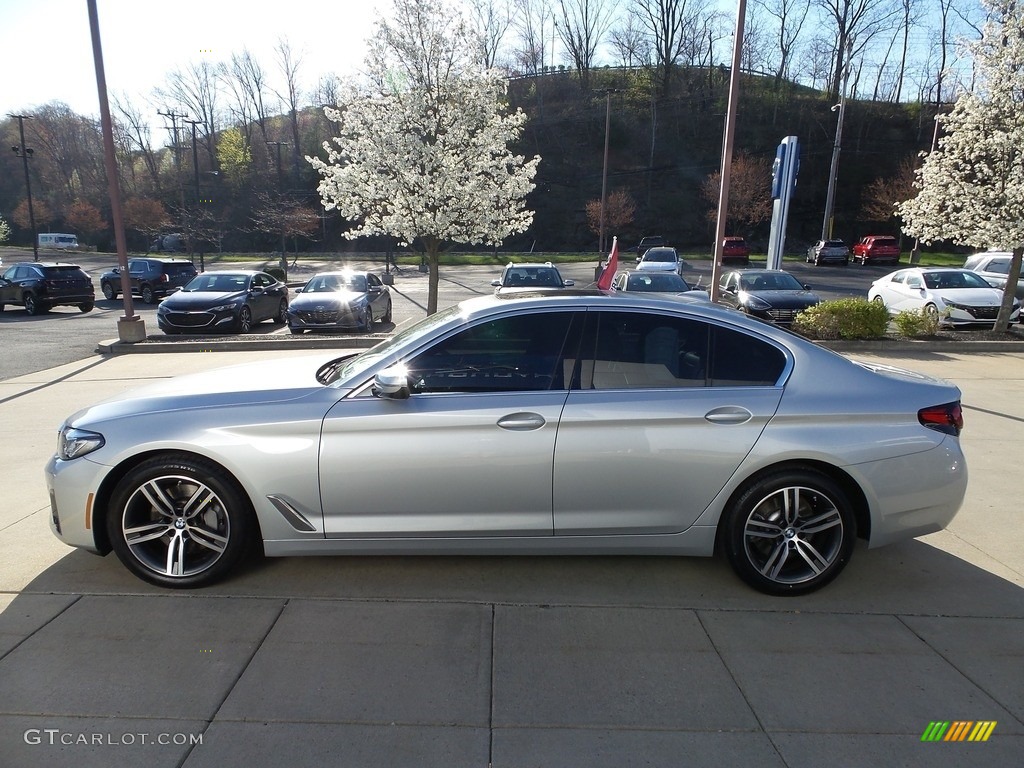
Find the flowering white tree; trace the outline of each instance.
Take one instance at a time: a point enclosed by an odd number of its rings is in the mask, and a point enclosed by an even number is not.
[[[982,248],[999,248],[1013,251],[1009,277],[995,328],[1006,331],[1024,249],[1024,17],[1019,0],[983,0],[988,17],[980,40],[970,46],[976,73],[976,87],[959,98],[950,114],[941,119],[944,132],[935,151],[926,156],[914,183],[920,192],[912,199],[896,206],[904,222],[904,231],[925,241],[950,240]]]
[[[534,215],[524,207],[540,159],[513,155],[507,147],[520,136],[527,116],[520,111],[510,112],[504,107],[508,84],[497,72],[483,70],[475,54],[480,49],[461,13],[443,0],[394,0],[393,19],[379,21],[365,64],[366,80],[352,84],[336,108],[325,108],[326,115],[340,125],[340,135],[323,145],[328,159],[306,157],[322,176],[318,189],[326,209],[336,209],[354,224],[345,237],[385,234],[397,237],[403,245],[418,240],[425,252],[429,266],[428,314],[437,311],[438,257],[452,243],[499,245],[504,237],[526,230]]]
[[[0,243],[5,242],[9,238],[10,234],[10,228],[6,221],[0,216]]]

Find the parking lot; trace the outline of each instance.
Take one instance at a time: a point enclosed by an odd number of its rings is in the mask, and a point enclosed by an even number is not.
[[[961,439],[972,475],[964,507],[947,531],[874,551],[859,547],[841,578],[821,592],[794,599],[768,598],[744,586],[721,559],[650,557],[378,557],[293,558],[256,561],[226,583],[187,593],[162,591],[133,578],[113,556],[101,558],[63,546],[48,530],[49,503],[41,474],[61,419],[74,410],[147,381],[263,357],[260,351],[99,355],[91,353],[0,380],[5,500],[0,513],[0,764],[15,766],[396,766],[800,766],[1019,766],[1024,747],[1024,539],[1019,523],[1022,496],[1016,467],[1024,399],[1023,354],[901,349],[893,355],[874,349],[856,356],[949,378],[962,388],[966,427]],[[396,278],[396,325],[423,314],[426,279],[412,270]],[[995,723],[987,741],[929,743],[921,738],[933,722]],[[442,272],[445,297],[489,292],[494,269]],[[865,273],[852,266],[814,269],[815,285]],[[281,345],[273,354],[289,361],[332,354]],[[88,316],[58,310],[45,317],[59,331]],[[11,311],[0,328],[5,340],[31,326]],[[403,466],[383,466],[367,483],[401,482]],[[593,279],[593,264],[566,269],[566,278]]]

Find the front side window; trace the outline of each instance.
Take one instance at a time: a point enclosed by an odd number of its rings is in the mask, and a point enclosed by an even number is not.
[[[465,329],[436,344],[407,363],[411,388],[414,393],[537,391],[567,388],[567,368],[570,376],[574,360],[567,347],[573,312],[539,312],[490,320]]]
[[[785,368],[786,358],[782,351],[763,340],[737,330],[716,326],[700,320],[645,313],[621,312],[600,312],[589,322],[581,355],[580,386],[585,389],[630,389],[729,386],[772,386],[777,384]]]

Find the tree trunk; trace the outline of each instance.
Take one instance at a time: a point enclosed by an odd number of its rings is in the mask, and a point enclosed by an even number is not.
[[[1020,277],[1022,261],[1022,254],[1024,254],[1024,246],[1018,245],[1013,251],[1000,308],[994,328],[995,330],[1005,332],[1009,331],[1009,320],[1016,289]]]
[[[432,236],[426,236],[423,239],[429,269],[428,284],[427,316],[437,312],[439,277],[439,267],[440,241],[436,238]]]

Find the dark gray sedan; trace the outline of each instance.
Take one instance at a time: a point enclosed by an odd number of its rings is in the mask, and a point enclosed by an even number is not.
[[[790,324],[800,312],[820,303],[819,297],[789,273],[782,270],[756,269],[729,272],[722,276],[720,283],[719,302],[752,316],[771,322],[784,325]]]
[[[292,334],[300,334],[306,331],[332,331],[350,329],[371,331],[375,322],[390,322],[392,315],[392,302],[389,289],[375,273],[364,271],[335,271],[315,274],[303,287],[298,289],[286,313],[286,320]]]
[[[279,324],[284,322],[288,299],[288,289],[286,285],[267,273],[256,271],[209,271],[196,276],[183,288],[162,301],[157,308],[157,324],[166,334],[228,332],[247,333],[254,324],[270,319]]]

